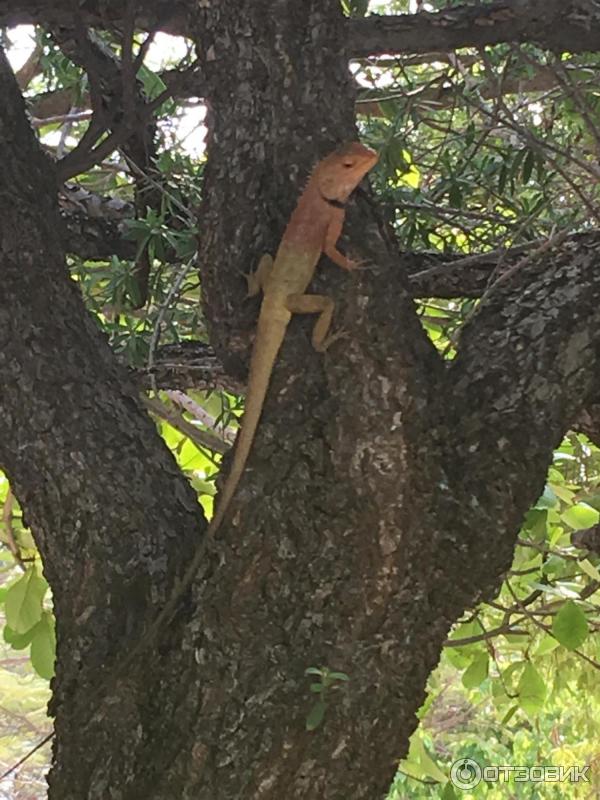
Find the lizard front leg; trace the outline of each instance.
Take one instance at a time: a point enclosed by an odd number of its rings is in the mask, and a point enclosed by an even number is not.
[[[332,261],[345,270],[353,270],[361,265],[357,262],[348,258],[337,249],[337,242],[341,234],[344,221],[344,211],[336,209],[336,213],[332,216],[327,229],[323,246],[323,251]]]
[[[265,284],[271,273],[274,262],[272,256],[268,254],[264,254],[261,258],[255,271],[251,273],[244,274],[248,285],[247,298],[256,296],[260,291],[264,289]]]
[[[292,294],[287,296],[286,306],[291,313],[318,313],[319,315],[312,332],[312,346],[319,352],[324,352],[333,342],[347,334],[344,330],[328,336],[335,306],[334,301],[329,297],[322,295],[298,294]]]

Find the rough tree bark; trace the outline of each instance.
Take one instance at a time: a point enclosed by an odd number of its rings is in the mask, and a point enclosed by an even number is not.
[[[349,214],[347,249],[371,260],[371,268],[349,276],[326,264],[315,284],[338,300],[337,324],[350,334],[323,357],[310,350],[309,321],[294,320],[274,377],[257,441],[230,517],[175,622],[116,680],[109,680],[122,654],[149,624],[191,553],[200,527],[195,500],[134,398],[133,391],[91,322],[67,276],[57,232],[54,176],[30,134],[15,85],[3,62],[0,68],[0,145],[7,154],[0,167],[0,378],[0,408],[5,424],[0,455],[40,547],[55,597],[59,645],[53,704],[57,734],[49,797],[139,799],[309,798],[370,800],[384,795],[416,723],[415,715],[451,624],[475,601],[492,597],[509,566],[521,518],[540,492],[553,449],[572,419],[600,390],[600,373],[590,368],[600,348],[600,273],[592,268],[600,247],[598,234],[576,237],[499,285],[465,329],[455,362],[445,364],[428,341],[415,315],[406,276],[372,201],[360,194]],[[199,46],[213,124],[201,215],[201,269],[213,344],[232,372],[242,374],[255,307],[243,307],[239,272],[251,268],[265,249],[273,251],[311,162],[338,141],[356,137],[339,4],[320,0],[231,0],[226,4],[199,4],[189,27]],[[343,670],[351,679],[334,693],[321,726],[309,734],[304,723],[314,700],[304,671],[312,666]]]

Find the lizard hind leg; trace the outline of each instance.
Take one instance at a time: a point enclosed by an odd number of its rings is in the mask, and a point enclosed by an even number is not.
[[[265,284],[271,273],[274,262],[272,256],[268,254],[264,254],[261,258],[255,271],[251,273],[243,274],[246,279],[248,288],[247,293],[247,298],[256,296],[260,291],[264,289]]]
[[[325,295],[293,294],[287,296],[286,307],[291,313],[318,313],[319,315],[312,332],[312,346],[319,352],[324,352],[333,342],[347,334],[344,330],[331,335],[329,331],[335,306],[334,301]]]

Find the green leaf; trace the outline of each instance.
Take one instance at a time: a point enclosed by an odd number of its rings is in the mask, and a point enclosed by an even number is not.
[[[544,634],[541,638],[535,650],[535,656],[542,656],[552,651],[558,647],[559,643],[556,638],[548,634]]]
[[[600,519],[600,513],[595,509],[588,505],[583,503],[579,503],[568,508],[565,512],[561,514],[561,519],[565,522],[572,528],[576,530],[589,528],[597,524]]]
[[[56,650],[56,643],[55,634],[52,616],[48,612],[44,612],[40,621],[34,628],[34,635],[31,644],[31,663],[36,672],[44,679],[49,680],[54,676],[54,669]]]
[[[545,594],[563,599],[567,598],[575,599],[579,597],[578,591],[569,587],[566,583],[560,583],[555,587],[535,581],[529,581],[529,587],[533,589],[538,589]]]
[[[481,633],[481,627],[475,622],[469,622],[467,623],[458,623],[452,632],[449,637],[452,640],[468,638]]]
[[[326,705],[323,701],[319,701],[314,704],[306,719],[306,730],[309,731],[315,730],[322,723],[325,713]]]
[[[554,576],[562,576],[565,568],[565,560],[560,556],[551,554],[543,565],[541,570],[543,575]]]
[[[421,766],[419,762],[408,757],[400,762],[400,767],[404,773],[412,778],[421,779],[419,778],[425,777],[422,772]]]
[[[503,193],[508,175],[508,170],[506,164],[503,164],[500,171],[498,179],[498,190],[501,195]]]
[[[469,665],[469,655],[471,651],[466,649],[468,647],[460,648],[448,647],[444,650],[444,654],[449,663],[458,670],[463,670]]]
[[[548,485],[556,495],[560,499],[567,503],[573,503],[573,499],[575,495],[575,492],[561,485],[554,482],[549,481]]]
[[[525,520],[524,529],[528,531],[531,538],[537,541],[545,539],[547,530],[548,512],[544,509],[531,509],[527,514]]]
[[[524,184],[530,180],[534,164],[534,152],[531,150],[529,150],[524,160],[522,172]]]
[[[47,583],[38,573],[33,565],[20,579],[10,586],[5,602],[6,620],[8,625],[17,633],[24,633],[38,623],[42,616],[42,602],[48,587]]]
[[[160,76],[153,72],[142,63],[137,75],[142,82],[146,94],[152,99],[158,96],[166,87]]]
[[[419,720],[422,720],[438,696],[439,690],[439,686],[434,686],[436,683],[436,675],[434,672],[430,677],[430,686],[431,690],[416,715]]]
[[[517,152],[509,171],[510,178],[511,182],[511,187],[514,193],[514,184],[515,178],[528,151],[526,147]]]
[[[521,669],[523,662],[518,662],[516,661],[511,664],[503,671],[502,676],[503,681],[507,686],[511,686],[512,684],[513,675]]]
[[[577,604],[571,600],[568,600],[556,615],[553,620],[552,627],[552,631],[557,640],[565,647],[571,651],[579,647],[587,637],[589,632],[586,618],[583,612]]]
[[[328,677],[332,680],[347,681],[349,681],[349,677],[346,673],[340,672],[334,672],[336,671],[329,673]]]
[[[458,797],[451,782],[447,782],[440,796],[440,800],[458,800]]]
[[[540,509],[550,509],[556,507],[558,503],[558,499],[553,491],[550,486],[546,485],[543,493],[533,508]]]
[[[600,582],[600,571],[587,559],[583,559],[579,561],[580,567],[594,580]]]
[[[563,526],[557,525],[550,528],[549,531],[548,543],[551,548],[559,544],[560,540],[567,537],[566,536]],[[562,543],[567,547],[570,542],[566,541]],[[549,512],[550,515],[555,512]]]
[[[410,749],[413,751],[413,757],[417,757],[421,770],[421,774],[428,776],[441,783],[445,784],[447,781],[447,776],[438,766],[428,753],[421,738],[417,736],[413,743],[414,747]]]
[[[474,657],[469,666],[462,676],[462,682],[465,688],[474,688],[478,686],[484,681],[488,674],[489,666],[489,657],[487,652],[480,652]]]
[[[453,181],[450,186],[448,196],[450,206],[457,208],[461,208],[463,204],[463,198],[461,186],[459,182]]]
[[[528,714],[534,714],[538,712],[543,705],[546,695],[546,687],[545,683],[538,672],[532,664],[528,662],[520,678],[518,686],[519,704]]]
[[[4,641],[8,644],[15,650],[23,650],[31,643],[35,630],[35,626],[24,633],[16,633],[10,626],[6,625],[4,628],[3,635]]]

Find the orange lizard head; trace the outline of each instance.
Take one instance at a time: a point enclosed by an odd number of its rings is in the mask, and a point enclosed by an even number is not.
[[[344,203],[368,171],[374,166],[378,159],[377,153],[358,142],[351,142],[342,145],[319,162],[313,173],[313,178],[316,182],[321,196],[326,200]]]

